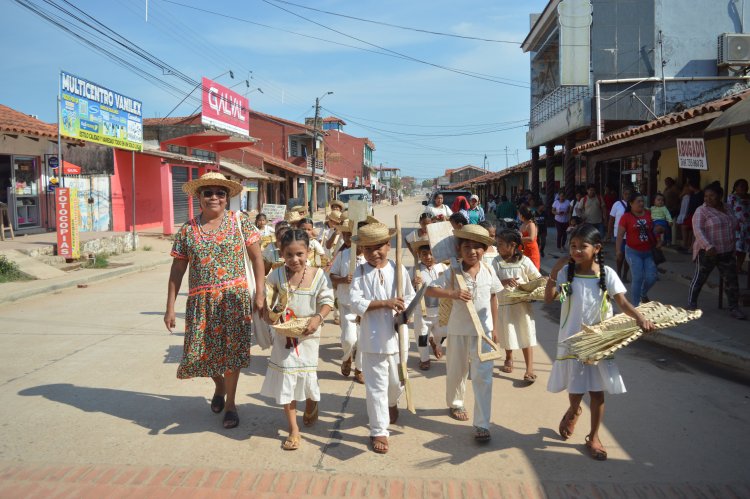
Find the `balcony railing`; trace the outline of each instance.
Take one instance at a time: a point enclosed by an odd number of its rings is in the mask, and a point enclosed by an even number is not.
[[[589,99],[593,96],[590,87],[586,86],[562,86],[557,88],[538,102],[531,110],[530,117],[530,125],[532,128],[549,119],[558,113],[566,109],[575,103],[585,99]]]
[[[315,163],[316,169],[320,169],[324,168],[324,161],[320,159],[319,159],[315,161]],[[312,159],[313,159],[312,155],[308,155],[306,158],[307,167],[312,169]]]

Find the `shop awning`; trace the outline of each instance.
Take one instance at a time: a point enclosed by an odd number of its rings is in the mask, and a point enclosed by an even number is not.
[[[735,104],[727,110],[726,110],[705,129],[705,132],[719,131],[722,130],[739,127],[750,124],[750,98],[746,98]]]
[[[62,171],[63,175],[80,175],[82,172],[82,167],[74,164],[67,161],[63,161]]]
[[[220,162],[221,169],[247,180],[260,180],[274,182],[280,182],[286,180],[281,177],[269,173],[256,170],[245,165],[241,165],[230,160],[222,159]]]

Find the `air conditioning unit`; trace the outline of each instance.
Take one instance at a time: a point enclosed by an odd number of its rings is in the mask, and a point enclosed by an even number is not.
[[[718,37],[718,50],[717,63],[719,67],[728,66],[750,66],[750,34],[724,33]]]

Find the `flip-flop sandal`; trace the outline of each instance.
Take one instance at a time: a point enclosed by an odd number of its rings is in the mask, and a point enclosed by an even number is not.
[[[591,457],[598,461],[603,461],[607,460],[607,453],[603,448],[594,448],[593,443],[589,434],[585,438],[586,443],[586,447],[589,451]]]
[[[502,372],[507,373],[512,373],[513,371],[513,360],[511,359],[506,359],[503,365],[500,369]]]
[[[319,411],[319,406],[316,401],[315,407],[311,413],[304,412],[303,417],[303,422],[304,426],[308,427],[313,425],[318,419]]]
[[[430,337],[429,340],[430,346],[432,347],[433,353],[436,359],[441,359],[443,355],[443,353],[441,349],[437,343],[435,342],[434,338]]]
[[[373,451],[378,454],[386,454],[389,449],[388,441],[387,437],[380,436],[378,437],[370,437],[372,448]]]
[[[349,357],[348,359],[342,362],[341,369],[341,374],[346,377],[347,377],[351,374],[352,358],[353,357]]]
[[[227,410],[224,417],[223,422],[223,427],[226,429],[231,429],[237,427],[239,424],[239,420],[238,413],[235,411]]]
[[[301,438],[299,434],[295,435],[290,435],[285,441],[282,446],[282,449],[285,450],[290,451],[299,449],[301,442]]]
[[[212,412],[216,413],[220,413],[224,410],[225,402],[224,395],[214,395],[211,401],[210,405]]]
[[[423,361],[419,363],[419,368],[424,371],[429,370],[431,366],[430,360],[426,360],[428,361]]]
[[[525,381],[531,384],[532,384],[536,381],[537,377],[535,374],[531,373],[525,373],[523,379]]]
[[[475,427],[474,432],[474,437],[475,441],[480,442],[487,442],[491,440],[491,436],[489,430],[484,428]]]
[[[568,409],[564,415],[560,423],[559,428],[559,433],[563,440],[568,440],[573,434],[578,418],[582,414],[582,409],[579,405],[575,415],[570,416],[570,410]]]
[[[469,418],[468,413],[464,408],[451,408],[450,411],[450,416],[454,419],[460,421],[468,421]]]
[[[390,424],[394,424],[397,422],[399,415],[399,411],[397,406],[391,406],[393,407],[389,407],[389,416]]]

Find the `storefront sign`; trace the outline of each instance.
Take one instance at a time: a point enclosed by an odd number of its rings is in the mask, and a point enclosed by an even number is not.
[[[258,182],[256,181],[249,181],[248,180],[240,182],[243,186],[245,191],[252,192],[258,192]]]
[[[342,185],[343,187],[347,187],[348,185],[348,178],[344,177],[346,178],[342,178]]]
[[[63,161],[63,174],[66,175],[80,175],[82,171],[81,167],[72,163],[65,161]]]
[[[56,210],[57,242],[58,247],[57,251],[58,255],[68,259],[76,259],[80,257],[79,242],[79,231],[80,225],[77,189],[63,188],[59,188],[55,190],[57,203]]]
[[[143,147],[142,103],[98,85],[63,71],[60,78],[60,96],[59,125],[61,134],[67,137],[93,142],[127,150],[142,151]]]
[[[708,165],[704,140],[700,138],[679,139],[678,137],[677,142],[678,164],[681,169],[708,170]]]
[[[272,204],[263,204],[262,214],[263,213],[266,215],[267,219],[270,223],[275,223],[276,221],[283,220],[286,212],[286,205]]]
[[[59,167],[59,160],[57,156],[53,155],[45,155],[47,159],[47,163],[49,168],[51,169],[55,169]]]
[[[249,100],[237,93],[204,77],[202,81],[202,123],[249,137]]]

